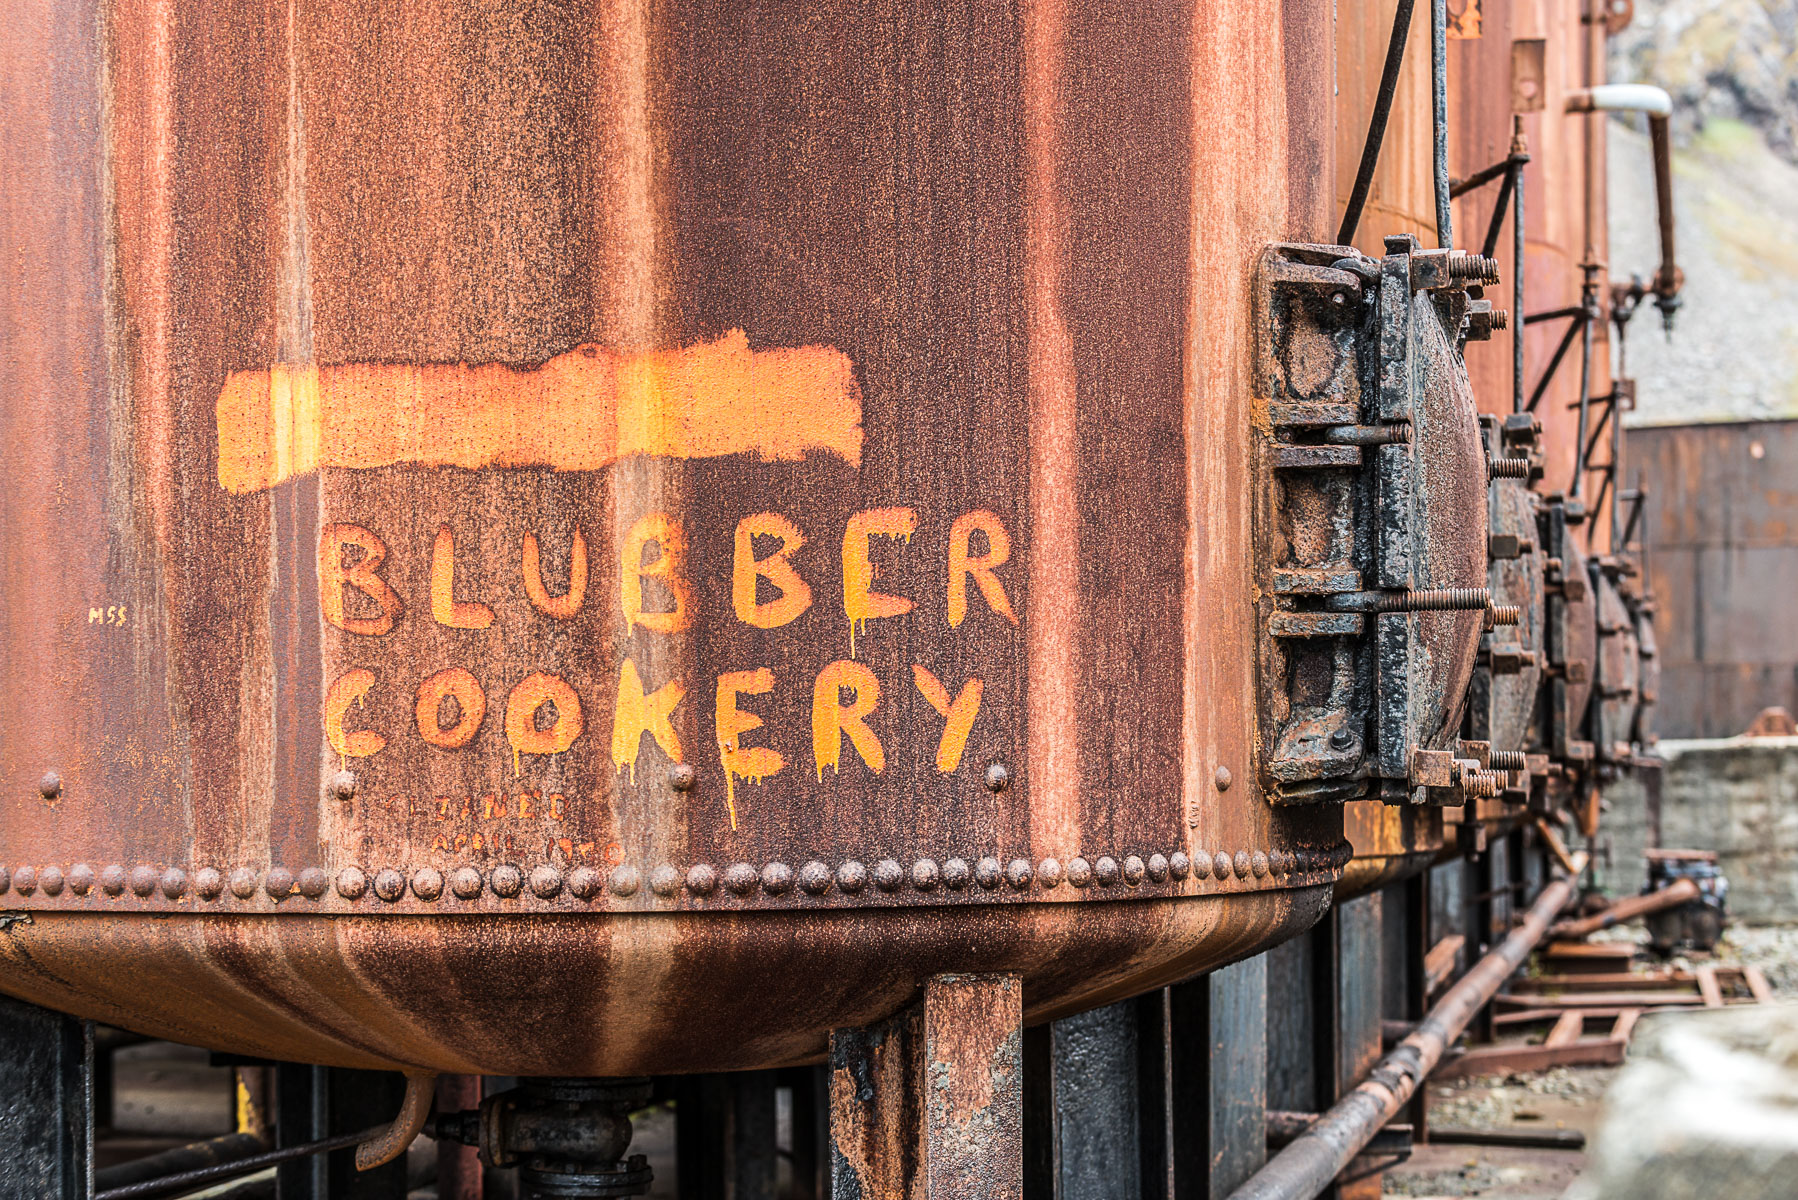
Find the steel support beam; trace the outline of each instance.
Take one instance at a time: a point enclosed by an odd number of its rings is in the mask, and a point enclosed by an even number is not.
[[[0,1108],[0,1200],[87,1200],[92,1195],[93,1107],[93,1036],[91,1024],[9,998],[0,996],[0,1092],[7,1100]]]
[[[938,1200],[976,1196],[997,1200],[1023,1200],[1022,1108],[1022,980],[1016,975],[937,975],[925,983],[921,1000],[895,1017],[872,1027],[834,1031],[830,1047],[830,1128],[833,1200],[870,1200],[899,1196]]]

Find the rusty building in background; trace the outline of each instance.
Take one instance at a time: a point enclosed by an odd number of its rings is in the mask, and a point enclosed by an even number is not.
[[[1604,40],[1628,7],[1526,2],[972,5],[294,4],[32,3],[0,40],[5,93],[0,488],[7,710],[0,717],[0,990],[8,994],[0,1197],[170,1197],[276,1163],[281,1200],[401,1197],[407,1145],[434,1137],[441,1197],[645,1195],[658,1168],[632,1147],[631,1112],[672,1102],[681,1196],[1296,1196],[1367,1189],[1417,1083],[1572,896],[1603,785],[1637,766],[1649,740],[1654,606],[1634,545],[1644,487],[1625,488],[1610,331],[1642,304],[1677,306],[1664,93],[1603,85]],[[247,1116],[231,1147],[94,1171],[94,1024],[205,1046],[239,1069]],[[1606,252],[1601,121],[1614,109],[1649,112],[1659,164],[1662,257],[1644,287],[1613,287]],[[1411,1030],[1381,1067],[1383,1019]]]

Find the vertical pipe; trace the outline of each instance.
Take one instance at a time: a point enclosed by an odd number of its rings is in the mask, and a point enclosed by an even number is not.
[[[1575,442],[1576,460],[1573,479],[1569,491],[1570,498],[1579,498],[1588,458],[1586,448],[1589,421],[1590,381],[1592,361],[1592,318],[1588,312],[1579,318],[1582,322],[1581,337],[1582,341],[1577,433]]]
[[[1524,282],[1526,251],[1525,206],[1526,164],[1518,161],[1513,167],[1515,183],[1512,190],[1513,252],[1512,276],[1513,282],[1512,326],[1513,412],[1524,412],[1525,370],[1525,295]]]
[[[1448,129],[1446,78],[1447,48],[1446,44],[1447,0],[1431,0],[1432,42],[1433,158],[1437,232],[1438,247],[1448,248],[1453,245],[1452,219],[1447,145]]]

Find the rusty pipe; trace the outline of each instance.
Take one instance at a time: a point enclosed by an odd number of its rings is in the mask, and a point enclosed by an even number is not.
[[[1381,1060],[1367,1078],[1230,1195],[1229,1200],[1307,1200],[1323,1192],[1378,1131],[1400,1111],[1472,1019],[1545,936],[1555,916],[1573,898],[1579,872],[1546,885],[1517,928],[1455,983],[1418,1026]],[[1583,851],[1573,858],[1582,873],[1587,857]]]
[[[430,1113],[435,1094],[436,1073],[407,1074],[405,1092],[400,1111],[389,1125],[376,1136],[358,1144],[356,1156],[357,1171],[368,1171],[392,1161],[404,1153],[421,1132]]]
[[[1597,86],[1578,90],[1568,94],[1565,107],[1568,113],[1640,112],[1648,117],[1654,168],[1661,259],[1651,287],[1665,323],[1670,329],[1684,275],[1676,263],[1675,224],[1672,190],[1670,119],[1672,108],[1671,98],[1664,89],[1641,83]]]
[[[1553,937],[1565,939],[1578,939],[1633,918],[1675,907],[1700,898],[1700,888],[1693,879],[1681,879],[1658,891],[1625,898],[1604,911],[1589,917],[1557,923],[1551,930]]]

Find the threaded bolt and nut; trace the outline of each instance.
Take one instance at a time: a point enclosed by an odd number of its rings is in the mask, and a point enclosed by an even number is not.
[[[1490,313],[1488,321],[1489,328],[1494,331],[1502,331],[1508,327],[1508,310],[1501,308],[1493,308]]]
[[[1528,479],[1531,471],[1531,464],[1527,458],[1509,457],[1499,457],[1488,460],[1489,479]]]
[[[1527,760],[1525,752],[1518,750],[1494,750],[1489,753],[1489,765],[1495,771],[1527,771]]]
[[[1521,623],[1521,606],[1493,604],[1487,608],[1491,626],[1515,626]]]
[[[1487,284],[1496,284],[1500,278],[1497,259],[1464,251],[1454,251],[1447,256],[1446,272],[1450,278],[1472,281]]]
[[[1469,610],[1484,610],[1490,605],[1490,590],[1485,588],[1447,588],[1443,589],[1421,589],[1381,596],[1375,603],[1373,612],[1403,612]]]

